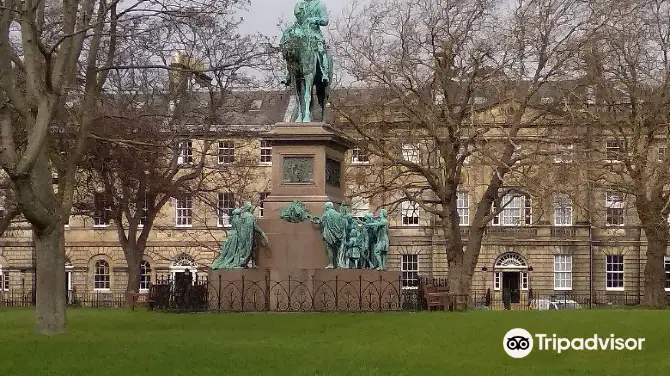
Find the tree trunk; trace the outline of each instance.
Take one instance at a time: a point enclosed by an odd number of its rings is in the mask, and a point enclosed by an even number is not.
[[[66,280],[64,246],[64,232],[62,226],[54,226],[51,231],[33,231],[33,238],[35,243],[36,261],[36,329],[38,333],[47,335],[61,333],[66,331]]]
[[[642,305],[650,308],[665,308],[667,305],[667,301],[665,289],[666,273],[665,274],[664,259],[668,244],[668,240],[667,235],[657,233],[653,230],[649,231],[645,231],[647,239],[646,264],[644,271],[644,287],[642,301]]]
[[[142,256],[138,249],[137,245],[130,241],[125,245],[124,252],[128,268],[128,280],[126,290],[126,304],[129,306],[133,305],[131,293],[139,292],[141,275],[140,274],[140,269]]]

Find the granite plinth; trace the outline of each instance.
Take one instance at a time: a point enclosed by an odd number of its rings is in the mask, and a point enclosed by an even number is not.
[[[259,248],[256,263],[258,268],[265,269],[314,269],[325,268],[328,264],[326,248],[318,228],[310,222],[296,223],[290,223],[278,218],[266,219],[258,219],[259,226],[264,230],[268,240],[268,246]]]
[[[393,311],[401,309],[402,300],[401,275],[399,271],[386,271],[351,269],[238,269],[209,271],[209,295],[210,309],[222,311],[266,311],[289,312],[320,311],[324,312],[333,311],[354,312]]]

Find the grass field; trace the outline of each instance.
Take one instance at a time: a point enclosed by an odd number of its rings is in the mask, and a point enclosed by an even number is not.
[[[489,376],[560,375],[664,375],[670,368],[670,311],[606,310],[501,312],[352,314],[187,314],[181,315],[106,309],[78,309],[69,311],[69,333],[51,337],[33,335],[33,313],[29,310],[0,310],[0,375],[70,376],[75,375],[342,375],[482,375]],[[504,333],[515,327],[525,328],[532,333],[545,333],[568,337],[608,336],[612,333],[619,337],[645,337],[642,351],[589,351],[556,353],[535,350],[525,359],[513,359],[507,356],[502,347]]]

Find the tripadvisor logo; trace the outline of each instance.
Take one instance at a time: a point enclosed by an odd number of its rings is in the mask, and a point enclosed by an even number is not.
[[[503,339],[503,348],[508,355],[513,358],[523,358],[529,355],[533,348],[542,351],[552,351],[560,353],[567,350],[580,351],[586,350],[595,351],[603,351],[642,350],[642,345],[646,338],[625,338],[617,337],[613,334],[603,337],[596,334],[590,337],[584,338],[568,338],[560,337],[555,334],[550,335],[546,334],[537,333],[533,336],[527,330],[520,328],[515,328],[507,332]]]

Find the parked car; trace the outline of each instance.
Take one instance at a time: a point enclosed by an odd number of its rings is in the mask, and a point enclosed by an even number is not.
[[[554,298],[548,299],[535,299],[531,301],[531,308],[538,310],[552,310],[575,309],[582,309],[581,305],[575,301],[570,299]]]

